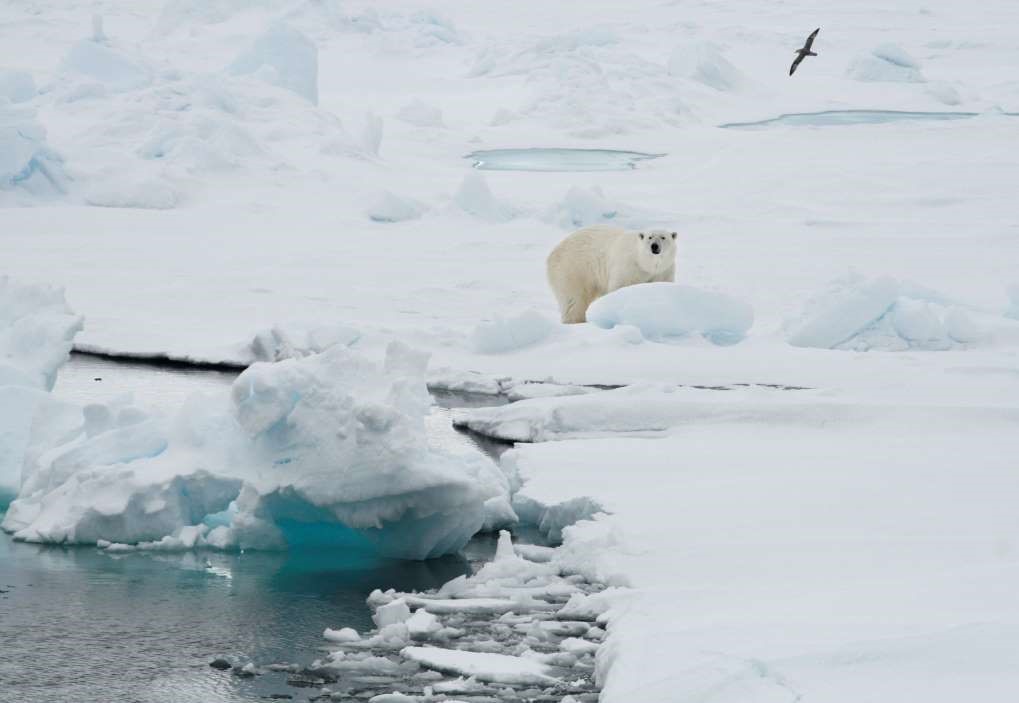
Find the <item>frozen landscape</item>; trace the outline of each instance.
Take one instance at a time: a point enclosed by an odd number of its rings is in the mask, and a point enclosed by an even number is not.
[[[452,0],[147,0],[133,3],[37,0],[0,7],[0,517],[12,566],[86,553],[104,563],[224,563],[248,552],[448,563],[479,534],[536,527],[552,547],[502,543],[496,559],[465,581],[440,578],[372,583],[371,611],[313,625],[323,648],[288,674],[334,667],[320,687],[292,691],[296,697],[365,695],[342,684],[379,668],[375,702],[508,700],[599,701],[1014,701],[1019,694],[1019,219],[1013,189],[1019,178],[1019,56],[1012,5],[934,0],[893,4],[590,2],[489,4]],[[563,326],[545,278],[545,256],[569,231],[595,223],[678,231],[676,282],[626,287],[595,302],[585,324]],[[88,383],[75,350],[119,360],[139,359],[222,374],[194,387],[178,378],[155,393],[113,379]],[[0,642],[9,645],[22,581],[0,600]],[[450,422],[503,448],[435,438]],[[789,77],[794,49],[820,24],[815,52]],[[435,398],[465,406],[438,413]],[[578,622],[576,634],[547,622]]]

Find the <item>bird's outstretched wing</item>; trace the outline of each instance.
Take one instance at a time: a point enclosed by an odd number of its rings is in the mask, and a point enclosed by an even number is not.
[[[804,53],[798,53],[791,66],[789,72],[789,74],[791,77],[799,65],[804,59],[805,55]]]
[[[803,48],[807,51],[810,51],[813,43],[821,28],[817,28],[809,35],[807,39]]]

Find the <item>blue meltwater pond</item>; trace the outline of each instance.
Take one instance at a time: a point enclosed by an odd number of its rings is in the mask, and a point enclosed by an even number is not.
[[[659,158],[666,155],[620,150],[561,148],[521,148],[519,149],[499,149],[475,151],[464,157],[472,160],[473,168],[483,170],[524,171],[550,172],[563,171],[607,171],[635,169],[640,161]]]
[[[230,553],[212,551],[107,553],[92,547],[56,547],[17,543],[0,531],[0,701],[13,703],[70,702],[209,703],[264,700],[276,695],[304,701],[321,693],[318,689],[289,686],[287,674],[273,671],[249,679],[208,667],[211,659],[222,656],[234,661],[285,662],[307,665],[322,654],[324,628],[352,627],[362,631],[372,626],[365,598],[374,589],[422,590],[435,588],[489,560],[495,549],[494,536],[475,537],[463,555],[421,562],[388,560],[368,555],[318,550]],[[196,390],[224,389],[234,374],[160,369],[77,357],[62,370],[54,394],[80,403],[101,400],[130,389],[138,402],[182,398]],[[429,421],[431,439],[439,444],[473,441],[451,429],[447,412],[438,407]]]

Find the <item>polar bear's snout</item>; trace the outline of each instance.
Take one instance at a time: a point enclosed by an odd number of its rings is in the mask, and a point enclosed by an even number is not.
[[[658,242],[653,242],[651,245],[651,250],[654,255],[656,255],[660,254],[661,248]]]

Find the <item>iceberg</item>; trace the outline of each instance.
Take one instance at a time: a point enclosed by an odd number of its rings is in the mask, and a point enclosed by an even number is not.
[[[228,396],[193,396],[175,415],[150,414],[125,402],[66,409],[60,431],[34,427],[27,444],[23,486],[1,526],[23,541],[56,543],[111,543],[144,547],[148,544],[234,548],[335,548],[370,551],[394,558],[424,559],[458,551],[480,528],[513,519],[507,479],[492,461],[474,448],[438,449],[429,446],[424,420],[431,403],[424,380],[428,356],[392,342],[381,366],[341,346],[298,359],[252,365],[236,379]]]

